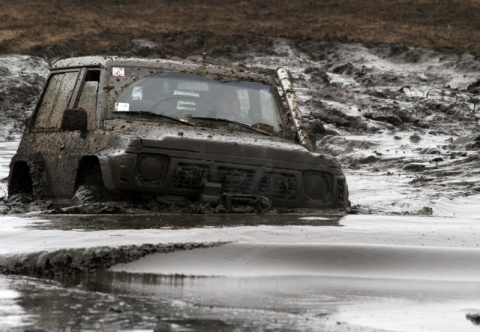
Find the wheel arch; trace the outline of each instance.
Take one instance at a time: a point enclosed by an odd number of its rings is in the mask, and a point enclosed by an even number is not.
[[[33,194],[33,183],[31,173],[31,169],[27,162],[23,160],[17,161],[12,161],[10,173],[8,180],[8,194],[9,196],[17,194]]]
[[[48,190],[47,171],[44,159],[40,153],[36,153],[25,157],[20,157],[19,155],[15,155],[10,164],[10,172],[8,180],[8,195],[21,194],[32,194],[37,198],[44,198],[47,194]]]
[[[101,170],[99,161],[97,156],[93,155],[87,155],[82,157],[79,161],[75,175],[74,192],[83,184],[103,184],[102,174],[102,170]]]

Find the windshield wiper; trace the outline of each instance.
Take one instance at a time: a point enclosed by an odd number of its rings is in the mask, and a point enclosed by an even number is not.
[[[129,111],[127,112],[113,112],[115,113],[130,114],[143,115],[157,117],[168,119],[179,123],[186,124],[192,126],[194,126],[195,125],[183,119],[169,116],[163,114],[159,114],[151,112],[145,111]]]
[[[222,122],[228,124],[232,124],[240,126],[240,127],[248,129],[257,133],[262,134],[268,136],[272,136],[272,134],[262,130],[252,127],[249,125],[239,122],[222,118],[201,117],[192,117],[192,119],[197,120],[204,120],[218,122]]]

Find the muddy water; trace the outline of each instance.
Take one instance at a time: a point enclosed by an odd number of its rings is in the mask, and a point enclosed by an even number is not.
[[[480,303],[477,296],[480,290],[479,243],[480,224],[478,218],[413,217],[397,216],[347,216],[311,214],[307,215],[266,215],[246,218],[242,215],[218,216],[189,216],[167,215],[135,216],[5,216],[0,218],[4,230],[0,234],[0,266],[38,263],[29,273],[34,275],[48,254],[52,265],[68,260],[68,253],[94,251],[102,264],[93,267],[88,260],[81,261],[87,268],[79,273],[58,273],[48,279],[6,275],[0,276],[0,330],[21,331],[32,329],[39,331],[153,331],[251,331],[278,330],[301,331],[363,331],[388,330],[393,331],[450,330],[475,331],[479,329],[466,316],[480,312]],[[130,254],[146,245],[155,246],[170,246],[171,250],[154,252],[126,261],[117,262],[101,260],[116,248],[128,248]]]
[[[479,283],[465,284],[461,287],[451,283],[316,277],[236,278],[191,278],[145,275],[114,274],[107,272],[99,272],[68,283],[48,282],[24,278],[10,278],[2,282],[8,286],[7,317],[3,317],[12,331],[23,331],[34,328],[41,331],[99,331],[256,331],[275,330],[302,331],[343,331],[347,329],[354,331],[399,330],[417,331],[421,330],[442,331],[475,331],[479,328],[466,319],[466,315],[478,309],[478,302],[473,293],[480,290]]]

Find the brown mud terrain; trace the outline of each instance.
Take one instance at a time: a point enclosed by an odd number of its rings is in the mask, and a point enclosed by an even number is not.
[[[116,54],[128,52],[184,57],[205,50],[214,56],[220,53],[233,54],[252,46],[268,53],[268,45],[261,41],[263,37],[279,37],[297,40],[357,43],[376,45],[410,45],[444,52],[480,54],[480,2],[473,0],[458,1],[450,0],[339,0],[314,1],[260,0],[238,1],[198,0],[168,0],[160,1],[138,0],[129,1],[119,0],[92,1],[86,0],[48,1],[44,0],[5,0],[0,3],[0,53],[6,54],[15,53],[49,56],[63,56],[105,53]],[[136,39],[147,39],[157,45],[136,50]]]

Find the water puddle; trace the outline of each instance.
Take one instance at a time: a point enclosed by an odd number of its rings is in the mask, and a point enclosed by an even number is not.
[[[480,283],[457,284],[446,282],[432,282],[321,277],[233,278],[192,278],[99,271],[63,281],[45,281],[26,278],[17,278],[8,281],[15,294],[15,304],[10,311],[10,316],[3,316],[0,325],[10,331],[22,331],[35,328],[39,331],[90,330],[115,331],[258,331],[286,329],[290,331],[341,331],[347,329],[352,331],[403,330],[408,320],[408,331],[422,331],[426,330],[447,331],[452,328],[464,331],[476,331],[477,327],[467,319],[466,315],[480,309],[480,304],[474,295],[480,290]],[[13,317],[22,314],[22,321],[13,321]]]
[[[171,214],[141,215],[54,215],[48,216],[47,222],[36,223],[29,226],[33,229],[44,229],[71,230],[80,229],[84,231],[119,230],[166,229],[214,228],[250,226],[306,226],[310,225],[319,226],[341,226],[339,222],[344,215],[343,213],[332,214],[320,213],[314,213],[310,211],[306,216],[293,214],[248,214],[248,216],[231,214],[205,215]]]

